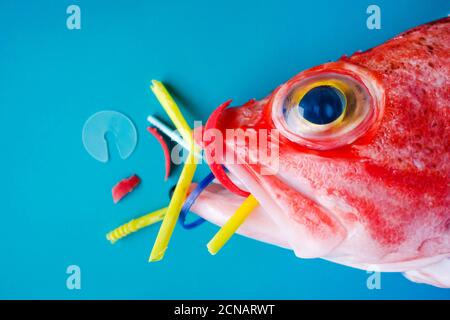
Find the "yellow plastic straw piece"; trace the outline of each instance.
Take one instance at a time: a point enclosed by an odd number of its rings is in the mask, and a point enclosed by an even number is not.
[[[232,216],[222,227],[215,235],[210,241],[207,245],[208,251],[214,256],[228,241],[241,225],[249,215],[259,204],[255,197],[253,195],[249,195],[244,201],[241,205]]]
[[[163,220],[165,214],[168,207],[166,207],[132,220],[120,226],[107,234],[106,237],[113,245],[117,241],[139,230],[148,226],[156,223]]]
[[[196,168],[195,154],[196,148],[192,135],[191,130],[175,102],[167,90],[161,82],[154,80],[153,79],[151,89],[182,136],[191,147],[186,162],[184,166],[170,202],[150,255],[149,262],[159,261],[163,258],[177,221],[189,187],[192,181]]]
[[[191,129],[187,123],[176,103],[171,96],[161,81],[153,80],[152,81],[151,89],[175,126],[185,141],[189,144],[193,144],[193,139]]]

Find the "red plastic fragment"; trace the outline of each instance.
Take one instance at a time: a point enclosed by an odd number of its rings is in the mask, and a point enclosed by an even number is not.
[[[171,169],[170,152],[167,144],[163,137],[159,134],[158,130],[154,127],[148,127],[147,130],[157,139],[161,146],[163,150],[165,159],[165,180],[166,182],[170,174]]]
[[[115,185],[112,189],[112,195],[114,203],[115,203],[119,202],[122,198],[135,189],[140,182],[142,180],[136,175],[131,176],[131,177],[123,179]]]
[[[222,165],[213,161],[215,159],[211,159],[211,155],[209,152],[205,152],[206,160],[210,167],[211,171],[221,184],[230,191],[236,194],[245,197],[249,197],[250,193],[240,188],[236,185],[233,182],[227,175]],[[210,129],[217,129],[217,124],[221,113],[231,104],[231,99],[222,104],[215,110],[213,112],[208,119],[204,129],[206,131]],[[207,148],[207,146],[204,147]]]

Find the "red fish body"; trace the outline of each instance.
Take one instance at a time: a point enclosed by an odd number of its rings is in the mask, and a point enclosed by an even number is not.
[[[450,22],[449,17],[412,29],[375,48],[306,70],[280,86],[267,98],[235,108],[226,109],[221,113],[217,128],[223,132],[227,129],[278,130],[279,159],[272,161],[225,163],[239,187],[247,190],[257,198],[260,205],[237,232],[253,238],[292,249],[297,256],[305,258],[321,257],[335,262],[363,269],[403,272],[411,280],[450,288]],[[326,125],[311,125],[298,110],[299,104],[312,89],[319,87],[327,90],[335,86],[333,95],[344,93],[347,106],[342,117]],[[221,226],[244,199],[216,184],[205,191],[193,211]],[[250,147],[225,138],[226,151],[242,156],[254,152]],[[262,174],[263,169],[272,169],[275,174]]]

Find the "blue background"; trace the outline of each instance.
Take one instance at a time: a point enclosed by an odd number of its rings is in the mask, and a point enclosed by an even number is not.
[[[177,227],[163,262],[148,264],[147,260],[158,229],[155,225],[111,246],[105,239],[106,233],[123,222],[169,203],[168,192],[176,181],[177,174],[164,184],[163,154],[156,140],[145,131],[147,114],[165,115],[148,88],[151,79],[160,79],[170,86],[190,120],[205,119],[218,104],[230,98],[238,105],[253,97],[260,98],[301,70],[374,46],[409,28],[447,15],[450,11],[447,1],[375,1],[382,9],[382,30],[367,30],[366,23],[368,1],[173,1],[12,1],[0,0],[0,166],[2,174],[0,189],[0,298],[134,298],[138,299],[183,298],[279,298],[296,299],[319,298],[403,299],[420,298],[449,299],[450,291],[412,283],[399,274],[382,274],[382,290],[368,290],[366,286],[368,273],[320,260],[300,260],[289,251],[236,236],[218,256],[209,256],[205,246],[218,228],[208,223],[190,232]],[[113,149],[111,162],[103,164],[92,159],[83,148],[81,137],[82,124],[92,114],[105,108],[125,112],[135,123],[139,133],[138,149],[124,162]],[[144,180],[136,191],[117,205],[113,204],[110,190],[117,180],[136,172]],[[66,7],[74,3],[81,7],[82,30],[66,29]],[[66,267],[72,264],[80,265],[82,290],[67,290],[66,285]],[[208,169],[202,166],[195,177],[200,178]]]

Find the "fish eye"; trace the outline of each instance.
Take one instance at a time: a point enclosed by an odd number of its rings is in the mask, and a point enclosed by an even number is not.
[[[372,83],[368,80],[369,85],[359,78],[347,74],[331,73],[326,73],[322,71],[315,75],[299,80],[295,78],[279,88],[271,101],[272,119],[280,134],[292,141],[313,149],[326,150],[349,144],[365,133],[381,113],[382,90],[374,87]]]
[[[310,89],[300,100],[297,107],[297,111],[301,117],[313,124],[318,125],[324,125],[329,124],[342,118],[346,108],[346,103],[347,103],[345,95],[339,88],[328,85],[322,85]]]

